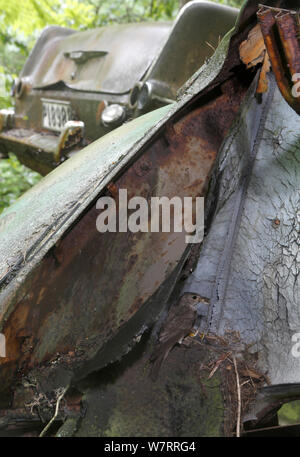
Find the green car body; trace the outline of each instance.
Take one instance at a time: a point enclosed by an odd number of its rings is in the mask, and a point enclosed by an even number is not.
[[[0,111],[0,146],[2,153],[15,152],[23,163],[41,173],[45,174],[86,145],[131,119],[175,101],[177,92],[212,53],[225,33],[234,26],[238,10],[213,3],[198,1],[185,5],[174,23],[152,22],[111,26],[77,33],[72,30],[59,27],[50,27],[45,29],[35,46],[14,86],[15,109]]]

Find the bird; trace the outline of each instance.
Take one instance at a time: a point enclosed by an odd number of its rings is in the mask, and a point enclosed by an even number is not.
[[[167,317],[164,325],[159,335],[158,341],[158,345],[155,349],[150,357],[150,361],[152,364],[150,375],[153,380],[157,379],[158,374],[162,364],[176,344],[182,342],[184,338],[190,334],[197,320],[197,310],[196,306],[199,300],[198,296],[191,294],[185,294],[174,307],[172,307]]]

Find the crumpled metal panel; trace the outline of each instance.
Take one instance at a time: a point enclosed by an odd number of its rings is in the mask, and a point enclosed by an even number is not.
[[[189,252],[180,235],[162,234],[135,236],[117,233],[100,236],[95,229],[95,201],[105,185],[108,193],[115,197],[119,188],[127,188],[130,195],[165,195],[192,195],[204,195],[210,176],[214,173],[209,196],[211,204],[207,220],[208,235],[204,241],[196,273],[191,277],[199,282],[188,281],[189,287],[202,287],[201,279],[212,285],[211,290],[195,289],[196,293],[212,301],[209,324],[210,336],[221,338],[229,329],[240,335],[241,344],[256,344],[252,350],[261,350],[260,362],[266,362],[272,382],[297,381],[297,361],[290,362],[287,352],[289,337],[298,327],[298,190],[299,119],[280,95],[271,75],[268,92],[259,99],[255,96],[256,79],[240,67],[239,44],[248,36],[257,8],[257,2],[249,2],[241,13],[236,30],[226,38],[212,60],[201,69],[183,90],[179,102],[126,125],[95,143],[48,176],[40,185],[38,194],[33,190],[8,209],[0,219],[2,226],[1,252],[9,261],[1,269],[2,288],[0,294],[2,317],[0,331],[4,332],[9,343],[9,357],[1,362],[0,380],[2,392],[7,392],[16,378],[23,382],[27,375],[33,375],[44,392],[79,381],[88,374],[121,357],[139,337],[155,320],[169,298]],[[22,250],[22,226],[27,234],[27,246]],[[280,354],[284,332],[285,362]],[[38,212],[37,198],[41,198],[43,211]],[[214,161],[219,149],[220,155],[213,172]],[[234,71],[238,64],[240,72],[237,78]],[[18,216],[20,210],[29,213]],[[285,136],[281,139],[282,126]]]
[[[252,93],[241,112],[239,121],[232,129],[219,156],[214,189],[218,188],[217,195],[214,190],[209,198],[218,202],[209,233],[203,245],[197,267],[185,287],[186,292],[199,294],[211,300],[211,310],[208,328],[213,333],[224,335],[229,331],[238,331],[243,342],[252,346],[252,351],[260,353],[260,365],[267,371],[272,384],[299,382],[300,362],[291,352],[293,334],[300,331],[299,295],[300,291],[299,276],[299,195],[300,169],[299,165],[300,149],[300,118],[286,103],[273,81],[263,103],[259,105]]]
[[[203,106],[197,106],[166,127],[163,135],[158,135],[132,163],[126,155],[127,168],[111,182],[107,181],[109,169],[147,130],[168,108],[127,125],[127,138],[125,126],[100,140],[102,154],[106,145],[111,147],[98,163],[95,159],[93,173],[88,155],[81,154],[48,176],[41,185],[11,207],[1,220],[8,221],[3,233],[3,251],[8,266],[1,281],[2,330],[7,340],[7,356],[1,363],[2,388],[10,382],[9,370],[15,371],[19,366],[24,375],[37,366],[46,366],[58,353],[60,358],[59,370],[64,366],[73,380],[99,368],[121,356],[136,333],[149,325],[168,297],[186,256],[185,233],[113,233],[99,234],[96,228],[97,212],[95,202],[90,200],[96,189],[99,197],[101,176],[110,194],[118,201],[118,189],[126,189],[129,198],[136,195],[148,198],[152,196],[182,197],[204,195],[217,151],[237,112],[248,86],[238,85],[233,77],[232,85],[227,83],[225,91],[213,93]],[[29,235],[27,239],[22,236],[21,223]],[[221,108],[219,117],[213,116],[217,106]],[[27,227],[28,220],[35,220],[36,232],[32,224]],[[42,194],[43,201],[32,201]],[[74,221],[75,211],[80,212],[80,216]],[[74,360],[68,356],[69,352],[74,352]],[[46,214],[38,222],[38,214]],[[11,233],[8,225],[16,227]],[[89,146],[92,151],[98,151],[95,147]],[[98,181],[93,188],[93,178]],[[220,133],[216,137],[215,128]],[[61,381],[61,373],[56,377]],[[60,238],[60,243],[53,244]]]
[[[130,195],[142,195],[193,196],[204,194],[217,152],[237,112],[249,82],[237,79],[226,70],[221,77],[226,83],[220,92],[211,85],[211,93],[201,104],[196,97],[193,107],[186,109],[183,100],[175,106],[168,106],[123,126],[95,143],[51,173],[37,186],[7,210],[1,217],[1,258],[6,260],[1,266],[1,329],[7,338],[8,356],[1,364],[2,389],[9,388],[12,378],[18,368],[24,374],[35,368],[50,370],[52,375],[40,375],[44,381],[52,379],[52,386],[65,385],[73,378],[79,378],[121,356],[134,336],[154,319],[168,297],[185,260],[187,251],[183,234],[139,234],[128,239],[126,234],[108,234],[100,236],[95,227],[96,213],[94,203],[104,186],[114,195],[118,188],[127,188]],[[144,167],[138,165],[142,155],[151,164],[146,175],[139,173]],[[58,352],[60,363],[51,363]],[[78,350],[73,358],[67,354],[74,352],[74,346]],[[210,66],[216,70],[215,61]],[[68,325],[73,322],[71,333]],[[221,63],[219,54],[216,61]]]
[[[24,264],[24,258],[29,263],[29,252],[31,252],[37,260],[41,258],[38,254],[42,249],[42,255],[46,252],[45,248],[48,240],[48,249],[53,245],[70,225],[120,169],[132,156],[128,153],[153,125],[157,124],[172,107],[169,105],[121,127],[89,146],[81,153],[59,167],[55,172],[51,173],[4,212],[0,218],[1,223],[0,274],[1,282],[3,283],[8,272],[15,269],[19,263]],[[59,198],[63,195],[63,199]]]
[[[51,229],[50,235],[57,231],[57,237],[51,236],[51,240],[45,249],[43,253],[53,245],[76,218],[99,193],[136,154],[149,140],[153,135],[160,131],[172,116],[182,111],[188,105],[194,96],[196,101],[200,94],[212,89],[219,83],[226,80],[231,73],[226,61],[239,61],[238,55],[227,57],[229,44],[235,40],[235,36],[239,28],[239,23],[243,23],[256,10],[248,8],[246,11],[242,10],[239,17],[237,28],[225,38],[212,58],[196,73],[194,78],[183,88],[178,102],[155,111],[124,125],[90,145],[80,154],[63,164],[55,171],[51,173],[3,213],[0,218],[1,224],[1,236],[2,240],[0,253],[2,260],[0,267],[0,277],[3,284],[8,271],[17,264],[25,245],[25,251],[31,250],[33,246],[38,246],[38,240]],[[64,201],[58,199],[59,195],[64,195]]]

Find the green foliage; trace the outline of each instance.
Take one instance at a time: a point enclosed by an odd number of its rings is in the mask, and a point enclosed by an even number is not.
[[[4,67],[0,65],[0,108],[7,108],[12,105],[11,104],[11,100],[10,96],[9,87],[11,86],[12,80],[13,77],[11,75],[7,74]]]
[[[94,11],[92,6],[87,2],[83,2],[79,0],[65,0],[63,3],[59,0],[22,0],[22,2],[15,0],[14,1],[0,0],[1,21],[4,26],[9,24],[8,29],[10,33],[13,37],[31,37],[35,35],[34,31],[39,31],[48,25],[54,24],[68,27],[79,28],[85,28],[91,26]]]
[[[214,0],[212,1],[217,1],[215,2],[219,3],[233,7],[240,8],[244,2],[245,0]]]
[[[29,53],[40,34],[42,29],[49,25],[58,25],[79,30],[108,25],[115,23],[137,22],[151,20],[171,20],[175,18],[180,8],[187,1],[183,0],[63,0],[21,0],[0,0],[0,108],[6,107],[12,103],[9,97],[9,90],[13,80],[20,72]],[[244,0],[214,0],[218,2],[233,6],[240,6]],[[7,94],[3,94],[3,84],[8,90]]]
[[[14,154],[9,154],[9,159],[0,159],[0,214],[4,208],[8,206],[12,203],[23,193],[39,181],[42,177],[37,173],[32,171],[20,164],[20,163]]]
[[[93,27],[101,26],[114,23],[137,22],[148,20],[170,20],[175,17],[179,9],[179,0],[115,0],[112,2],[108,1],[90,0],[86,0],[93,8]]]
[[[300,422],[300,403],[299,399],[294,401],[290,402],[283,405],[280,409],[278,413],[279,424],[282,425],[290,425],[295,424]]]

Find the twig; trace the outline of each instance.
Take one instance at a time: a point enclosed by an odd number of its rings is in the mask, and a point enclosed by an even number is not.
[[[239,376],[237,368],[236,358],[234,357],[233,356],[233,360],[235,371],[236,376],[237,392],[238,403],[237,414],[236,432],[236,436],[239,437],[240,437],[240,432],[241,412],[241,393]]]
[[[205,41],[206,45],[210,47],[215,53],[216,49],[212,44],[211,44],[207,41]]]
[[[224,354],[220,356],[220,357],[215,363],[214,367],[210,373],[208,377],[208,379],[212,379],[211,378],[217,370],[222,362],[224,362],[231,354],[231,352],[228,352]]]
[[[68,387],[64,388],[63,388],[60,394],[59,394],[56,402],[56,406],[54,415],[52,418],[42,431],[39,436],[39,437],[43,437],[46,433],[56,418],[58,414],[59,410],[59,406],[61,401],[65,394],[68,389]]]
[[[252,378],[249,379],[243,382],[240,386],[241,387],[250,382],[251,381],[252,383]]]

